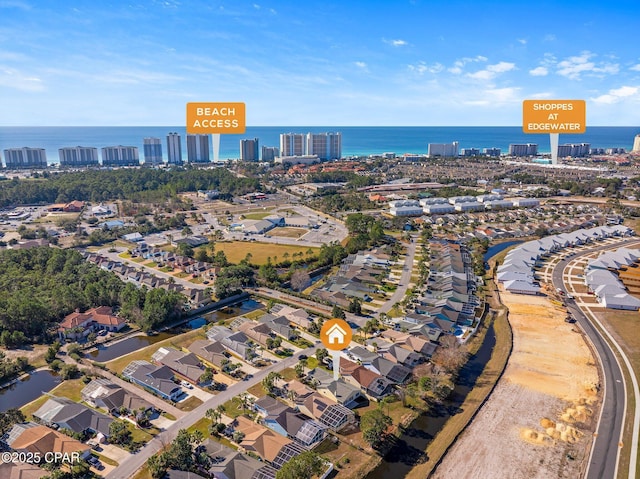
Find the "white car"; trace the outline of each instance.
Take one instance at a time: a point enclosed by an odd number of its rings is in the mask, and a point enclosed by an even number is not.
[[[189,389],[193,389],[193,385],[186,381],[182,381],[181,384],[182,386],[187,388]]]

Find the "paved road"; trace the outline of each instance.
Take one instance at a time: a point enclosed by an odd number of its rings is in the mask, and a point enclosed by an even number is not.
[[[568,309],[590,339],[593,344],[600,359],[604,376],[604,395],[601,415],[597,428],[587,472],[586,479],[615,479],[617,471],[618,458],[620,451],[619,445],[624,420],[626,399],[624,377],[619,364],[614,353],[607,342],[579,306],[572,300],[566,300]],[[554,287],[566,289],[563,279],[563,273],[568,263],[575,258],[563,258],[553,269],[552,278]],[[601,250],[614,249],[624,246],[626,242],[613,245],[604,245],[579,252],[581,255]]]
[[[142,467],[151,456],[160,450],[163,446],[172,442],[180,429],[186,429],[205,416],[205,412],[210,408],[215,408],[260,382],[272,371],[281,371],[288,367],[292,367],[298,362],[298,357],[302,354],[309,356],[315,352],[316,345],[266,368],[255,374],[251,380],[238,383],[221,392],[181,418],[153,439],[141,450],[136,454],[129,457],[110,473],[106,475],[106,479],[129,479],[134,476],[137,470]]]
[[[396,303],[402,301],[408,289],[411,277],[415,254],[417,246],[417,242],[416,238],[413,238],[408,247],[402,274],[398,287],[391,297],[381,306],[380,306],[375,314],[386,313],[391,310]]]

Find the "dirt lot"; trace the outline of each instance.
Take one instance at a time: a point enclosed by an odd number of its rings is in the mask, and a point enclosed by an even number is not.
[[[598,407],[595,387],[598,383],[597,371],[591,352],[581,335],[574,331],[575,326],[564,322],[565,314],[545,298],[501,293],[502,301],[509,309],[514,338],[513,351],[504,375],[476,418],[446,456],[432,477],[447,479],[454,477],[477,478],[571,478],[580,477],[587,463]]]

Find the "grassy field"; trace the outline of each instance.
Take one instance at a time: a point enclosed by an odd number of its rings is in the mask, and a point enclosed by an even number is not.
[[[298,238],[302,236],[308,232],[308,230],[303,228],[291,227],[280,227],[272,230],[268,233],[272,236],[281,237],[294,238]]]
[[[81,401],[81,391],[85,385],[81,379],[65,380],[50,391],[48,395],[44,395],[20,408],[25,416],[29,419],[33,412],[37,411],[49,398],[49,395],[56,396],[66,397],[74,401]]]
[[[304,257],[307,258],[306,253],[310,248],[316,254],[319,248],[313,248],[289,245],[255,242],[233,241],[235,242],[217,242],[215,246],[216,251],[223,251],[230,262],[234,263],[238,263],[246,257],[247,253],[252,253],[251,263],[258,265],[265,264],[269,256],[275,262],[276,256],[279,262],[284,259],[284,254],[288,253],[290,260],[293,253],[303,253]]]
[[[187,346],[197,339],[206,339],[204,332],[200,329],[197,330],[189,331],[180,335],[172,337],[126,355],[113,360],[106,363],[106,367],[110,370],[117,373],[121,373],[124,368],[133,360],[143,360],[150,361],[153,353],[163,346],[175,347],[177,350]]]
[[[202,404],[204,402],[197,397],[192,396],[181,402],[175,403],[177,408],[183,411],[191,411]]]
[[[272,215],[271,211],[268,211],[264,212],[248,213],[243,215],[245,219],[252,220],[261,220],[268,216]]]

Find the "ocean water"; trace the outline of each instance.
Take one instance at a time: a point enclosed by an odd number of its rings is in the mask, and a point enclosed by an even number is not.
[[[280,133],[342,132],[342,152],[344,157],[394,152],[399,155],[406,153],[426,154],[429,143],[450,143],[458,140],[460,148],[499,148],[506,154],[510,143],[538,143],[540,153],[548,153],[550,149],[549,134],[523,134],[521,127],[349,127],[333,126],[317,127],[284,126],[280,127],[247,127],[246,133],[241,135],[221,135],[219,160],[239,158],[239,143],[241,139],[258,138],[260,146],[279,146]],[[162,139],[163,153],[166,161],[166,135],[170,132],[179,132],[182,136],[183,158],[186,158],[186,132],[184,127],[166,126],[147,127],[0,127],[0,150],[11,148],[30,147],[45,148],[49,164],[58,162],[58,149],[62,147],[75,146],[103,147],[121,145],[138,147],[141,160],[143,159],[143,137],[156,137]],[[640,127],[588,127],[586,133],[579,135],[560,135],[559,143],[590,143],[592,147],[604,148],[621,147],[632,150],[634,136],[640,132]]]

